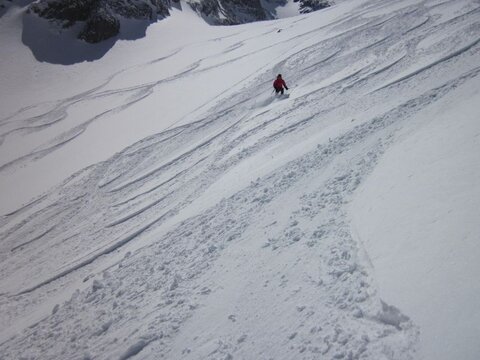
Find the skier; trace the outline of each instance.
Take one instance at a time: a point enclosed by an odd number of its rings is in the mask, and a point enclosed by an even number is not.
[[[283,79],[281,74],[278,74],[277,78],[276,79],[273,84],[274,89],[276,94],[281,93],[283,96],[284,92],[284,87],[287,91],[288,89],[288,88],[284,80]]]

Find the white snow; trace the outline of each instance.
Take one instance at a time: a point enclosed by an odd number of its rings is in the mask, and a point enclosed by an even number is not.
[[[479,177],[480,24],[478,0],[346,0],[320,12],[288,18],[297,4],[290,2],[276,14],[283,19],[229,27],[208,25],[184,4],[168,18],[146,28],[146,36],[131,40],[142,24],[132,23],[118,41],[92,46],[74,40],[70,33],[57,34],[15,2],[0,19],[0,242],[0,357],[7,359],[436,359],[477,360],[479,353],[480,235],[476,209],[480,203]],[[282,73],[289,87],[288,97],[275,98],[270,87],[277,73]]]
[[[437,106],[418,114],[415,125],[404,130],[405,134],[385,155],[362,188],[353,204],[354,226],[374,266],[378,284],[384,298],[399,305],[422,329],[420,358],[429,359],[476,358],[480,352],[480,345],[477,340],[480,329],[480,316],[477,299],[480,288],[477,257],[480,252],[478,237],[480,229],[476,208],[480,200],[480,189],[478,183],[480,176],[480,165],[477,160],[480,149],[480,125],[478,121],[478,102],[480,98],[480,82],[476,80],[460,91],[455,91]]]

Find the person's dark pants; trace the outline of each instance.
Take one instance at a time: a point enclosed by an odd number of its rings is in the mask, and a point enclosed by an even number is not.
[[[283,87],[281,88],[273,88],[275,89],[275,93],[277,94],[280,93],[283,95],[284,94],[284,90]]]

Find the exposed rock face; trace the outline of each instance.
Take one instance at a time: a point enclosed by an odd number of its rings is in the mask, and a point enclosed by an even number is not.
[[[300,2],[300,12],[303,13],[307,13],[323,9],[324,8],[328,7],[331,5],[329,0],[294,0],[294,2]]]
[[[0,14],[5,10],[7,6],[6,1],[8,0],[0,0]]]
[[[114,36],[117,35],[120,29],[120,24],[119,20],[108,11],[104,8],[100,8],[91,15],[86,23],[84,28],[80,34],[79,33],[79,38],[91,43],[96,43]]]
[[[30,10],[39,16],[50,20],[56,24],[66,28],[78,22],[82,22],[83,26],[77,37],[90,43],[96,43],[115,36],[119,33],[121,25],[121,18],[152,21],[169,16],[169,10],[174,3],[178,4],[179,0],[40,0],[30,6]],[[212,24],[230,25],[269,19],[274,17],[262,4],[268,3],[277,6],[284,5],[287,0],[187,0],[191,7],[208,22]],[[329,6],[328,0],[293,0],[300,3],[300,11],[304,13],[317,10]],[[4,0],[0,0],[1,5]]]
[[[224,25],[231,25],[270,19],[273,18],[272,14],[265,8],[264,4],[268,4],[270,9],[272,7],[284,6],[288,0],[190,0],[191,7],[209,22],[213,24]],[[330,6],[333,0],[292,0],[299,3],[300,13],[307,13],[319,10]]]
[[[203,0],[201,1],[193,1],[190,3],[192,8],[205,18],[209,23],[220,25],[229,25],[238,24],[262,20],[265,20],[270,17],[259,0]]]
[[[79,34],[79,38],[91,43],[99,42],[117,35],[120,29],[120,22],[119,17],[132,19],[153,21],[160,17],[165,17],[169,15],[169,9],[171,1],[176,2],[176,0],[42,0],[31,5],[30,9],[41,17],[59,22],[64,27],[68,27],[77,22],[85,22],[83,29]]]
[[[107,11],[112,15],[119,15],[127,18],[155,20],[157,16],[165,17],[169,15],[169,10],[171,0],[42,0],[31,5],[31,10],[43,17],[49,19],[54,19],[64,21],[86,21],[92,16],[96,15],[97,12]]]
[[[85,0],[57,1],[50,1],[42,0],[38,3],[34,4],[29,8],[39,15],[44,18],[65,21],[65,27],[76,21],[86,21],[94,9],[96,2],[95,0]]]

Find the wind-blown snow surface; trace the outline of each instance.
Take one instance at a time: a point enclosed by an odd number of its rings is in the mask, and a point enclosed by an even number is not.
[[[121,359],[137,358],[198,359],[478,359],[480,333],[476,300],[480,296],[478,226],[472,214],[480,202],[478,154],[480,134],[477,105],[480,98],[480,5],[476,0],[428,1],[370,1],[351,0],[312,15],[230,28],[209,28],[185,11],[150,27],[146,38],[132,43],[119,41],[102,60],[68,67],[35,64],[12,30],[22,11],[13,7],[1,20],[1,33],[11,51],[1,58],[1,175],[2,207],[0,254],[1,321],[0,352],[4,358]],[[291,89],[289,98],[279,99],[270,95],[272,78],[281,71]],[[195,31],[180,32],[180,23],[187,22]],[[34,71],[39,82],[28,86]]]

